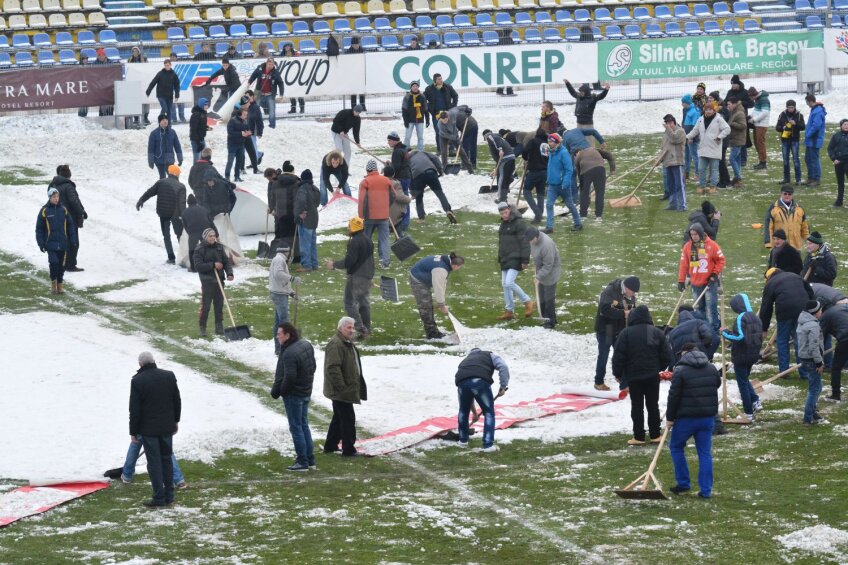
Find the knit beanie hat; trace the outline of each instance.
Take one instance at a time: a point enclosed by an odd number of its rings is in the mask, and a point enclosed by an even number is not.
[[[623,283],[625,287],[633,292],[639,292],[640,288],[640,281],[638,277],[634,276],[631,276],[624,279]]]
[[[807,240],[815,244],[822,245],[824,244],[824,240],[822,236],[819,232],[815,231],[814,231],[808,236]]]
[[[168,175],[179,176],[181,173],[181,169],[176,164],[172,164],[168,166],[167,171]]]
[[[168,115],[163,113],[164,114],[160,114],[157,118],[157,122],[160,122],[165,119],[168,119]]]
[[[716,208],[708,201],[703,201],[701,207],[702,213],[706,216],[716,213]]]
[[[208,228],[203,231],[202,235],[202,239],[205,241],[211,233],[212,234],[216,234],[216,231],[212,228]]]
[[[400,141],[400,137],[399,135],[396,131],[392,131],[387,135],[387,139],[390,140],[396,141]]]
[[[368,172],[377,171],[378,167],[376,160],[372,159],[369,159],[366,165],[366,171]]]
[[[50,187],[47,192],[48,198],[49,198],[54,194],[59,194],[59,192],[56,188],[52,187]]]
[[[785,230],[781,228],[774,231],[771,238],[775,238],[783,240],[787,240],[787,236]]]
[[[736,84],[742,84],[742,83],[738,74],[734,74],[731,78],[731,85]]]
[[[811,300],[806,303],[805,309],[808,313],[813,314],[821,310],[822,306],[817,300]]]
[[[293,173],[295,169],[294,168],[290,161],[286,160],[283,164],[282,168],[283,172],[288,173]]]
[[[302,181],[309,182],[311,183],[313,179],[313,176],[310,169],[304,169],[301,174],[300,177]]]
[[[197,106],[201,108],[205,108],[204,107],[209,104],[209,102],[207,98],[199,98],[197,102]]]

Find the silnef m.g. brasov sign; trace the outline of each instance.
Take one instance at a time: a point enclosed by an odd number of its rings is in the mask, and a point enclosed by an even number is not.
[[[797,66],[797,52],[803,48],[821,47],[823,43],[821,30],[795,33],[764,33],[724,36],[650,40],[600,43],[598,57],[598,73],[600,80],[625,80],[645,78],[663,78],[692,77],[733,73],[763,73],[795,70]]]

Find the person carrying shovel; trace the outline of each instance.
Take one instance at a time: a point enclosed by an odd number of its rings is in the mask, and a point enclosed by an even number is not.
[[[454,173],[456,171],[450,171],[448,160],[449,155],[453,156],[458,153],[460,159],[463,167],[471,174],[476,173],[466,152],[462,147],[461,143],[464,132],[460,132],[457,127],[457,116],[459,112],[458,108],[454,108],[449,111],[443,111],[438,114],[439,127],[438,134],[440,138],[440,152],[442,165],[446,172]]]
[[[206,337],[206,328],[210,307],[214,301],[215,335],[224,335],[223,318],[223,287],[225,274],[227,281],[232,281],[234,277],[232,267],[224,248],[217,240],[215,229],[209,228],[202,233],[203,241],[194,251],[194,264],[200,278],[202,294],[199,321],[199,337]],[[220,277],[217,283],[214,277]]]
[[[448,255],[432,255],[421,259],[413,265],[409,275],[409,283],[416,301],[420,317],[428,339],[441,339],[446,335],[438,329],[434,316],[433,294],[435,294],[436,306],[444,315],[448,315],[449,310],[446,304],[446,291],[447,279],[452,272],[461,269],[464,265],[465,259],[452,252]]]

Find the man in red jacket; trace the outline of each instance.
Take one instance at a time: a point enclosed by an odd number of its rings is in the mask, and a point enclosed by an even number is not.
[[[387,268],[390,262],[389,226],[390,196],[392,189],[391,180],[378,172],[377,160],[371,159],[366,163],[366,175],[359,185],[359,216],[365,219],[365,234],[368,239],[372,239],[373,230],[378,229],[378,253],[382,267]]]
[[[685,289],[687,273],[688,274],[694,298],[699,297],[705,288],[709,289],[702,300],[698,303],[697,308],[704,313],[714,332],[718,332],[720,324],[717,302],[718,288],[718,279],[725,265],[725,258],[718,244],[707,236],[700,223],[693,223],[689,228],[690,241],[684,244],[680,257],[678,277],[678,288],[682,293]]]

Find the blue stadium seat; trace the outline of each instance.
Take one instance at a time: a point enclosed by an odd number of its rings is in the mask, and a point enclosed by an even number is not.
[[[318,44],[318,51],[321,53],[326,53],[328,38],[324,37],[325,38],[320,38]]]
[[[318,53],[318,49],[317,49],[313,40],[311,39],[301,39],[298,46],[299,50],[302,54],[313,54]]]
[[[531,25],[533,22],[533,20],[529,13],[530,12],[518,12],[515,16],[515,24],[523,26]]]
[[[481,46],[481,41],[476,31],[465,31],[462,35],[462,42],[464,46]]]
[[[733,2],[733,13],[736,15],[749,15],[752,13],[749,7],[747,2],[741,0]]]
[[[339,33],[349,33],[353,31],[348,20],[346,19],[336,19],[333,24],[333,31]],[[313,31],[318,31],[314,29],[320,20],[316,20],[313,25]],[[329,33],[329,26],[327,26],[327,30]]]
[[[183,29],[180,27],[172,27],[167,29],[167,40],[172,42],[177,41],[185,41],[186,38]]]
[[[78,31],[76,44],[81,45],[96,45],[96,40],[93,32],[86,30]]]
[[[821,18],[817,15],[807,15],[805,22],[805,27],[808,29],[821,29],[824,27],[822,23]]]
[[[352,37],[350,36],[343,36],[342,39],[341,50],[344,51],[348,50],[351,47],[352,43]]]
[[[664,5],[657,5],[654,10],[654,18],[662,20],[669,20],[673,18],[670,10],[668,6]]]
[[[264,23],[252,23],[250,29],[250,33],[251,37],[262,38],[270,36],[267,25]]]
[[[519,33],[517,30],[513,30],[510,34],[510,36],[514,44],[520,44],[524,43],[524,42]]]
[[[690,13],[688,5],[682,4],[684,5],[674,5],[673,10],[673,16],[678,19],[687,19],[692,17],[692,14]]]
[[[214,25],[210,26],[208,34],[210,39],[228,39],[229,37],[225,28],[223,25]]]
[[[612,17],[611,17],[609,9],[605,8],[596,8],[594,15],[594,21],[603,23],[612,21]]]
[[[683,35],[679,22],[673,21],[671,22],[666,22],[664,32],[666,36],[673,37],[678,37]]]
[[[450,29],[455,27],[451,16],[446,14],[441,14],[436,16],[435,26],[440,29]]]
[[[831,16],[830,27],[835,28],[839,28],[843,27],[843,22],[842,18],[838,15],[836,14],[832,14]]]
[[[454,18],[454,25],[457,27],[464,28],[473,27],[469,17],[467,14],[457,14]]]
[[[366,17],[359,17],[354,20],[354,30],[357,32],[369,32],[373,31],[370,18]]]
[[[193,26],[188,28],[188,39],[191,41],[205,40],[207,37],[205,29],[201,27],[197,26]]]
[[[226,53],[229,47],[229,43],[215,43],[215,53],[216,57],[223,57]]]
[[[715,17],[729,17],[733,15],[727,3],[725,2],[715,2],[713,5],[713,13]]]
[[[603,39],[603,35],[599,26],[594,26],[591,28],[592,32],[594,41],[600,41]]]
[[[794,7],[796,12],[805,11],[811,11],[812,7],[809,0],[795,0]]]
[[[271,32],[272,36],[278,37],[283,36],[290,35],[290,31],[287,23],[283,22],[273,22],[271,25]]]
[[[742,32],[737,21],[732,19],[724,22],[723,29],[724,33],[737,33]]]
[[[545,42],[558,42],[562,41],[562,37],[558,29],[554,28],[546,28],[543,32],[543,37]]]
[[[743,32],[761,32],[762,30],[757,21],[752,19],[747,19],[743,21]]]
[[[698,3],[693,6],[693,13],[694,17],[699,18],[705,18],[712,17],[712,14],[708,5],[703,3]]]
[[[420,15],[416,16],[415,23],[415,27],[420,30],[426,30],[433,29],[434,27],[432,20],[430,16]]]
[[[89,61],[93,61],[96,57],[96,53],[95,49],[91,48],[82,48],[84,49],[80,49],[80,56],[84,55],[84,56],[88,58]]]
[[[65,46],[69,46],[74,45],[73,38],[69,32],[57,32],[55,36],[55,44],[60,47]]]
[[[591,15],[587,9],[580,8],[574,11],[574,20],[577,22],[587,22],[591,20]]]
[[[685,22],[684,31],[687,36],[698,36],[703,35],[703,33],[698,22],[694,21],[688,21],[690,22]]]
[[[570,11],[568,10],[557,10],[555,13],[555,21],[558,23],[573,23],[574,20]]]
[[[381,47],[385,50],[395,50],[400,49],[400,45],[397,36],[393,35],[385,35],[381,37]]]
[[[482,13],[475,16],[475,23],[477,27],[485,27],[494,25],[491,15],[487,13]],[[845,1],[848,2],[848,0]]]
[[[437,47],[441,45],[441,36],[437,33],[425,33],[422,38],[421,44],[426,48]]]
[[[277,46],[278,52],[282,54],[284,50],[285,45],[291,45],[294,51],[295,50],[296,51],[295,47],[293,42],[289,40],[283,40],[285,41],[280,41]]]
[[[651,38],[658,38],[663,36],[663,33],[659,24],[655,23],[649,23],[646,27],[645,33],[646,37]]]
[[[76,56],[73,50],[69,49],[61,49],[59,52],[59,63],[63,65],[74,65],[78,63]]]
[[[605,37],[610,40],[620,40],[624,37],[620,26],[616,25],[607,25],[605,28]]]
[[[12,47],[16,49],[28,49],[32,47],[30,41],[29,36],[25,34],[14,34],[12,37]]]
[[[457,47],[461,45],[461,39],[458,33],[454,32],[446,32],[443,37],[443,42],[445,47]]]
[[[377,37],[374,35],[366,35],[362,36],[360,40],[362,49],[366,51],[373,51],[379,49],[379,45]]]
[[[0,52],[0,68],[8,68],[12,66],[11,59],[9,53],[4,52]]]
[[[512,19],[509,13],[503,12],[499,12],[495,14],[495,25],[502,26],[511,26],[513,23]]]
[[[297,35],[305,35],[311,33],[311,31],[308,23],[301,20],[297,20],[292,23],[291,33]],[[314,49],[314,41],[312,46]]]
[[[389,19],[385,17],[377,17],[374,22],[374,29],[379,32],[385,32],[393,30],[391,23]]]
[[[486,30],[482,32],[482,43],[485,45],[498,45],[499,41],[498,33],[493,30]]]
[[[413,30],[414,27],[410,18],[405,16],[402,16],[395,19],[395,29],[402,31]]]
[[[56,60],[52,51],[48,50],[39,50],[37,56],[37,61],[40,66],[52,66],[56,64]]]
[[[565,41],[580,41],[580,29],[573,27],[569,27],[565,29],[564,35]]]
[[[550,14],[546,12],[539,11],[534,14],[535,23],[542,25],[551,25],[554,23],[552,18]]]
[[[402,40],[402,44],[404,48],[408,48],[411,44],[411,42],[413,38],[418,39],[418,36],[414,34],[406,34],[408,35],[404,35]]]
[[[245,38],[249,35],[246,28],[245,24],[231,24],[229,32],[230,37],[236,39]]]
[[[313,34],[329,34],[331,30],[330,29],[329,22],[326,20],[315,20],[313,23]],[[336,22],[342,22],[342,21],[346,23],[346,20],[336,20]]]
[[[826,10],[830,7],[829,6],[828,0],[814,0],[814,4],[813,5],[814,9],[819,10]]]
[[[31,53],[27,51],[15,53],[15,65],[18,67],[30,67],[34,66],[34,61],[33,61]]]
[[[721,28],[718,22],[713,20],[708,20],[704,22],[703,30],[705,34],[710,35],[716,35],[722,32]]]
[[[834,0],[833,3],[833,9],[836,10],[848,10],[848,0]]]
[[[116,47],[106,47],[105,50],[106,56],[108,61],[117,63],[121,61],[121,57],[119,52]]]
[[[633,18],[638,21],[643,21],[653,19],[647,7],[642,6],[634,7]]]
[[[49,35],[45,33],[35,33],[32,42],[34,47],[39,48],[48,48],[52,47],[52,43]]]
[[[0,50],[4,50],[9,49],[10,45],[9,46],[9,41],[6,35],[4,35],[0,34]]]
[[[104,29],[99,32],[99,43],[106,45],[113,45],[117,44],[117,40],[116,35],[114,31],[110,29]]]
[[[627,24],[624,29],[624,34],[627,39],[640,39],[642,36],[640,26],[637,24]]]
[[[191,55],[188,50],[188,47],[184,44],[176,44],[172,46],[172,50],[176,55],[178,59],[190,59]]]
[[[530,28],[525,31],[524,40],[529,43],[538,43],[542,41],[541,35],[538,29],[534,28]]]
[[[624,7],[619,7],[614,9],[613,18],[614,16],[615,21],[620,22],[627,22],[633,19],[628,8]]]

